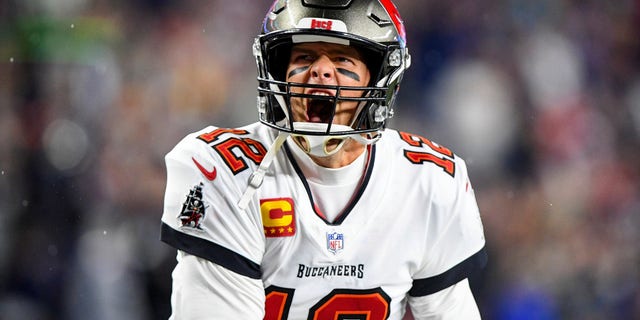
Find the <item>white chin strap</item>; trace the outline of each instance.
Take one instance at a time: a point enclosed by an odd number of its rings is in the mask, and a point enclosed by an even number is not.
[[[336,153],[341,149],[348,138],[351,138],[365,145],[371,144],[377,141],[380,137],[380,134],[373,138],[366,138],[359,134],[350,134],[346,132],[353,131],[351,127],[332,123],[330,132],[345,132],[345,135],[333,135],[329,136],[325,135],[311,135],[293,134],[291,135],[297,138],[301,138],[305,140],[306,146],[301,145],[298,143],[302,150],[311,155],[319,157],[325,157],[330,156]],[[295,130],[324,133],[327,132],[328,123],[293,122],[293,126]],[[338,144],[331,147],[334,149],[328,150],[329,142],[339,140]]]
[[[257,169],[253,172],[249,178],[247,189],[246,189],[238,203],[238,205],[242,210],[246,209],[251,199],[257,190],[261,186],[268,168],[269,168],[277,153],[290,133],[280,132],[267,152]]]

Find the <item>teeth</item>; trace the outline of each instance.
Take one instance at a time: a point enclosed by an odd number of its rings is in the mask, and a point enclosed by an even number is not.
[[[313,93],[312,94],[312,95],[323,96],[329,96],[331,95],[325,92],[315,92]]]

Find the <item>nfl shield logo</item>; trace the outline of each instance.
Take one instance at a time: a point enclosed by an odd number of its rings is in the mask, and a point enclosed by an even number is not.
[[[338,253],[337,252],[342,250],[344,246],[344,235],[341,233],[334,232],[332,233],[327,233],[327,249],[334,254]]]

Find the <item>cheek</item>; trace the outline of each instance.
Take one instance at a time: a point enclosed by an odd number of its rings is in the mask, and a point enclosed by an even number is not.
[[[299,121],[304,119],[305,113],[306,108],[305,107],[302,98],[298,98],[294,97],[290,99],[290,105],[292,113],[294,120]]]
[[[363,73],[362,82],[361,86],[365,86],[369,85],[369,83],[371,79],[371,75],[369,71],[366,67],[363,67]]]
[[[287,69],[286,74],[286,81],[293,82],[302,82],[304,79],[304,74],[308,71],[309,67],[309,66],[292,65]]]
[[[342,76],[344,80],[342,85],[361,87],[368,86],[370,81],[371,77],[370,73],[366,67],[363,67],[352,71],[357,74],[360,79],[356,80],[351,77]],[[346,95],[351,96],[359,96],[363,93],[360,91],[352,91],[350,89]]]

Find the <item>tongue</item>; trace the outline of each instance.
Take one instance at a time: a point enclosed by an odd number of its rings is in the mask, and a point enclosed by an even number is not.
[[[328,123],[331,119],[331,109],[334,105],[331,101],[325,100],[311,100],[308,105],[307,116],[309,122],[317,122]]]
[[[317,115],[313,114],[310,114],[308,118],[308,121],[311,122],[323,122],[321,117]]]

